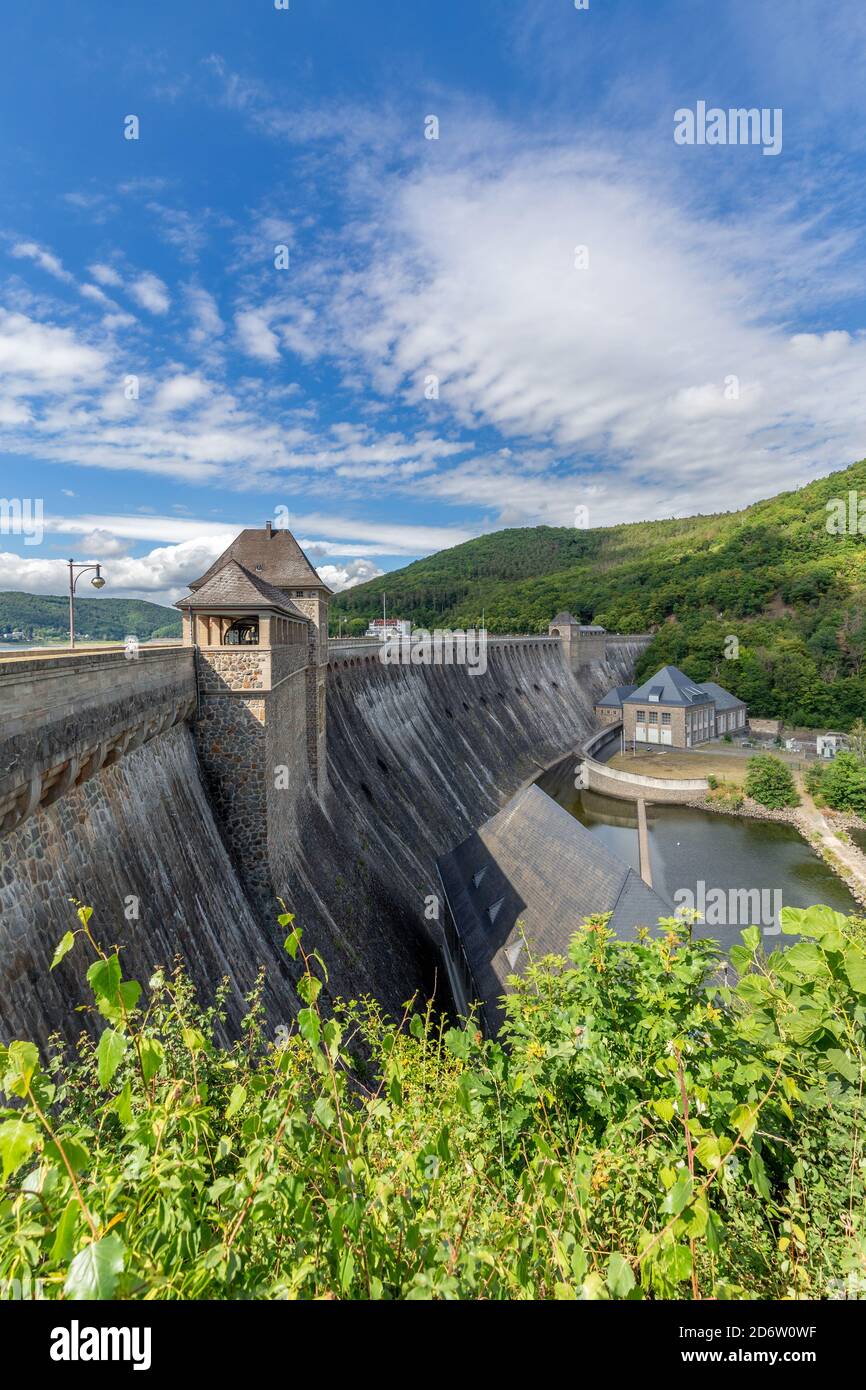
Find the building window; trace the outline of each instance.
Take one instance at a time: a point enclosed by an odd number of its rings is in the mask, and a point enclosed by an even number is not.
[[[649,711],[649,724],[658,724],[658,713],[655,711]]]
[[[663,725],[669,726],[671,723],[671,713],[662,713],[662,717],[661,721]]]
[[[242,618],[234,621],[225,633],[224,645],[259,645],[259,626],[257,618]]]
[[[641,723],[644,723],[646,719],[646,712],[642,710],[638,710],[636,713],[636,720]]]

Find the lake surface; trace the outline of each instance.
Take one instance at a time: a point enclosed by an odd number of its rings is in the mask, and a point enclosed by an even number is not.
[[[791,826],[669,805],[648,806],[647,811],[654,887],[674,905],[693,903],[705,916],[704,933],[717,939],[724,948],[738,943],[742,928],[753,923],[763,928],[765,950],[791,941],[777,931],[780,906],[806,907],[819,902],[845,913],[861,911],[846,886]],[[636,810],[632,804],[590,791],[574,790],[574,758],[570,758],[538,779],[538,785],[576,818],[607,847],[639,872]]]
[[[851,829],[848,833],[855,844],[866,853],[866,830],[862,829]]]

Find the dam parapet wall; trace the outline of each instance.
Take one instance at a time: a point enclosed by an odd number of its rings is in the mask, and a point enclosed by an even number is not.
[[[47,805],[168,728],[191,717],[197,704],[193,651],[179,647],[141,647],[131,659],[121,647],[104,651],[74,652],[0,662],[0,831],[7,834],[41,806]]]

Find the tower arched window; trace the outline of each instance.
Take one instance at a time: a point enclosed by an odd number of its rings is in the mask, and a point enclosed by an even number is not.
[[[259,624],[257,618],[241,618],[234,620],[226,632],[224,639],[224,645],[259,645]]]

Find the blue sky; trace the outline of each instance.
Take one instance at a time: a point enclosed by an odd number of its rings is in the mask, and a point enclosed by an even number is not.
[[[291,0],[286,12],[266,0],[150,0],[148,6],[34,1],[4,10],[0,69],[0,492],[8,499],[43,499],[44,535],[0,534],[0,587],[62,593],[64,558],[104,559],[111,592],[173,601],[240,527],[285,517],[327,580],[339,588],[485,531],[522,524],[593,525],[738,507],[863,457],[866,369],[863,222],[866,14],[860,2],[595,0],[579,11],[572,0],[368,0]],[[674,112],[698,105],[781,110],[782,151],[767,156],[760,145],[677,145]],[[139,139],[123,138],[127,116],[139,118]]]

